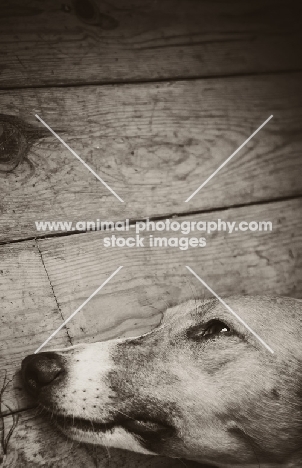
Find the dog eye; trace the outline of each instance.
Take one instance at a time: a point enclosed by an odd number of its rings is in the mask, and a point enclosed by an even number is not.
[[[224,323],[218,320],[213,320],[207,324],[207,326],[204,330],[202,334],[203,337],[213,336],[214,335],[230,333],[230,328]]]
[[[220,335],[230,335],[232,332],[228,325],[223,322],[219,320],[215,319],[210,321],[201,327],[202,326],[197,326],[193,328],[187,332],[189,338],[196,340],[208,339],[213,338]]]

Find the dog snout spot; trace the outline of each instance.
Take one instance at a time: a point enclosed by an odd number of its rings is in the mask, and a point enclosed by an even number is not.
[[[58,354],[51,352],[43,352],[45,353],[36,354],[27,356],[22,362],[22,377],[25,385],[28,392],[34,396],[38,395],[42,387],[49,386],[60,380],[64,373],[63,362]]]

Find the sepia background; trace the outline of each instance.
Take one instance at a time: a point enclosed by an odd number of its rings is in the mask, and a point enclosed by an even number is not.
[[[253,0],[105,0],[1,0],[0,9],[0,388],[8,384],[1,394],[0,428],[12,437],[0,449],[0,459],[9,467],[41,467],[181,468],[183,461],[110,450],[111,459],[105,449],[73,444],[47,424],[23,391],[19,375],[21,358],[32,353],[119,265],[124,267],[52,341],[47,348],[141,334],[155,327],[168,306],[190,297],[209,297],[208,293],[184,267],[188,264],[222,297],[232,294],[271,294],[302,298],[302,198],[302,134],[302,38],[299,1]],[[101,241],[108,233],[96,232],[36,232],[35,221],[121,220],[128,218],[134,221],[147,217],[154,219],[252,221],[271,220],[273,232],[215,233],[207,237],[207,248],[182,250],[175,248],[105,248]],[[117,193],[125,202],[121,204],[35,117],[35,113],[48,123]],[[274,118],[189,202],[184,202],[272,113]]]

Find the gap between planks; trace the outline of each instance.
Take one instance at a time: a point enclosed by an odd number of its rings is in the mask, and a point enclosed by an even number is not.
[[[184,74],[183,76],[162,78],[146,79],[115,81],[88,81],[84,83],[66,83],[46,85],[47,84],[22,86],[4,87],[0,85],[0,91],[28,90],[33,89],[49,89],[72,88],[82,88],[92,86],[90,87],[115,86],[139,85],[163,83],[204,80],[204,81],[213,79],[222,80],[237,78],[245,78],[263,76],[269,76],[301,73],[302,68],[295,69],[288,69],[272,71],[237,73],[233,73],[222,75],[197,75],[186,77]]]
[[[301,195],[280,197],[272,198],[240,204],[235,204],[227,206],[211,208],[212,209],[196,210],[190,211],[183,213],[172,213],[158,216],[142,217],[135,219],[130,218],[129,220],[130,224],[134,224],[147,218],[151,221],[157,221],[169,218],[173,218],[177,219],[191,216],[207,214],[224,211],[223,212],[233,209],[265,205],[277,203],[285,201],[298,200],[302,198],[302,193]],[[52,289],[53,290],[43,259],[41,252],[38,245],[38,241],[46,239],[52,239],[60,237],[68,237],[74,235],[82,235],[97,231],[91,230],[86,231],[78,231],[58,232],[45,234],[38,237],[36,236],[32,236],[20,239],[16,239],[9,241],[0,241],[0,246],[8,245],[30,241],[35,241],[45,270]],[[57,306],[59,306],[56,299]]]

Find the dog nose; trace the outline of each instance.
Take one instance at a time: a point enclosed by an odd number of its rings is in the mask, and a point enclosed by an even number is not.
[[[22,362],[21,371],[23,380],[28,391],[34,396],[38,395],[42,387],[48,386],[58,381],[63,374],[63,370],[62,361],[59,355],[53,352],[42,352],[44,353],[29,355]]]

